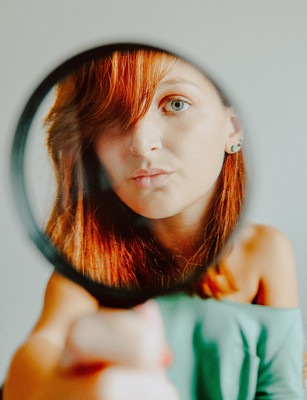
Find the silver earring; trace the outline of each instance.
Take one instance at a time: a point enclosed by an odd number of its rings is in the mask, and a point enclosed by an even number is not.
[[[234,153],[238,152],[239,150],[239,146],[237,145],[232,145],[230,149],[231,152]]]
[[[241,139],[237,145],[232,145],[230,149],[230,150],[232,153],[236,153],[240,150],[241,146],[241,141],[242,143]]]

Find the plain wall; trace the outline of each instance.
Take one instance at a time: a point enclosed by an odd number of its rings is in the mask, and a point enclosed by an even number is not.
[[[9,171],[10,146],[16,122],[25,101],[38,82],[59,63],[75,53],[97,45],[117,41],[137,41],[162,46],[178,52],[207,67],[228,91],[237,105],[247,133],[248,153],[251,160],[251,196],[247,216],[252,221],[277,227],[287,235],[292,243],[297,265],[300,300],[304,319],[307,320],[306,268],[305,261],[307,230],[306,204],[307,192],[306,172],[307,126],[307,17],[307,3],[303,0],[222,0],[174,1],[156,0],[151,2],[118,0],[111,1],[99,0],[80,1],[76,0],[12,0],[0,3],[0,84],[0,149],[1,153],[0,244],[1,273],[0,278],[0,382],[4,377],[12,354],[28,334],[40,312],[45,286],[52,269],[28,239],[17,217],[10,192]]]

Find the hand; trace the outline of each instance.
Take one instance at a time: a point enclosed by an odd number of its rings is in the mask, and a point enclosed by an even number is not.
[[[178,394],[166,377],[166,368],[170,363],[171,356],[165,338],[161,316],[157,304],[152,300],[132,310],[123,310],[101,309],[96,313],[78,319],[71,328],[67,338],[66,345],[58,366],[44,387],[40,397],[45,400],[51,399],[94,400],[178,400]]]

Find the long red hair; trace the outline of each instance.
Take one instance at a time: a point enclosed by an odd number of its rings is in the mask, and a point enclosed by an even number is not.
[[[188,276],[193,268],[202,268],[189,262],[184,270],[178,266],[171,255],[159,245],[147,227],[143,219],[127,207],[114,193],[108,183],[102,166],[98,161],[92,145],[97,133],[119,123],[125,130],[135,125],[147,111],[151,103],[158,83],[176,62],[176,57],[159,51],[144,50],[126,51],[114,51],[107,57],[87,62],[79,69],[69,75],[58,84],[55,103],[46,119],[48,127],[47,144],[54,166],[57,188],[56,198],[46,229],[47,234],[55,245],[78,270],[95,280],[114,286],[168,287]],[[226,154],[220,175],[216,183],[215,190],[208,212],[207,224],[204,228],[204,241],[197,255],[205,266],[213,262],[225,245],[236,226],[242,209],[245,184],[243,154],[239,152],[235,154]],[[223,291],[235,288],[230,276],[222,267],[222,263],[215,262],[207,274],[200,278],[193,290],[203,297],[208,295],[218,297]],[[221,288],[215,281],[215,275],[220,274],[223,269],[229,280],[228,288]],[[221,91],[217,88],[224,105],[228,105]]]

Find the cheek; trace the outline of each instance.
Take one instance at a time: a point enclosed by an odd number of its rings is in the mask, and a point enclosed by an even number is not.
[[[226,126],[222,117],[220,118],[209,118],[204,120],[204,118],[195,119],[192,124],[187,124],[187,126],[182,126],[181,130],[181,134],[179,138],[178,143],[181,149],[186,155],[190,154],[189,157],[192,163],[196,161],[212,164],[219,163],[223,160],[226,143]]]
[[[118,144],[118,140],[107,140],[100,138],[94,144],[94,148],[98,158],[106,172],[110,180],[111,185],[114,186],[116,183],[120,175],[122,162],[124,155],[122,150],[123,148],[119,142]]]
[[[193,125],[189,127],[189,133],[181,137],[180,149],[178,148],[184,160],[187,174],[190,174],[196,185],[205,185],[209,187],[213,184],[218,177],[224,161],[226,140],[226,128],[223,118],[220,119],[200,121],[201,122],[194,121]]]
[[[215,144],[204,142],[206,143],[201,143],[199,147],[191,157],[190,167],[191,175],[195,177],[195,183],[201,187],[210,188],[214,184],[218,177],[220,173],[221,169],[223,165],[225,153],[224,148]]]

